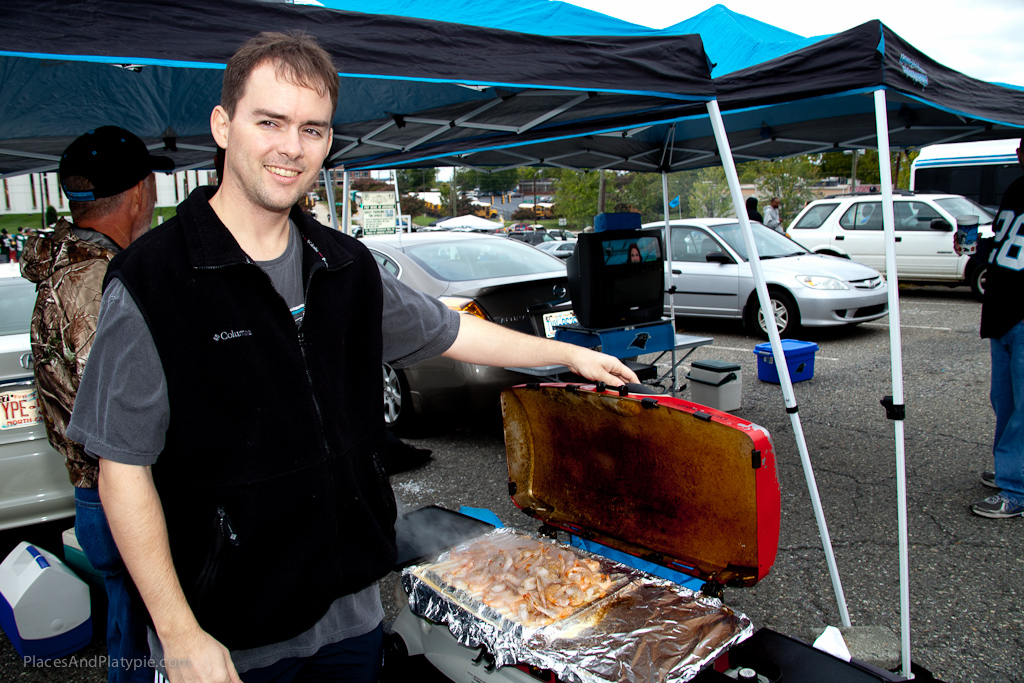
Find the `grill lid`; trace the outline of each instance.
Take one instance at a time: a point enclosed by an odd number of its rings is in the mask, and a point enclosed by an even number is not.
[[[515,386],[501,396],[512,499],[524,512],[551,525],[665,567],[725,585],[753,585],[770,571],[777,549],[780,512],[780,498],[773,447],[767,430],[734,416],[669,396],[620,395],[614,390],[598,392],[591,386],[549,384]]]

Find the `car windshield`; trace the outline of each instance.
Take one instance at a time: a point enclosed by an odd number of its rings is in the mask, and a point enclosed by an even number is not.
[[[948,212],[955,218],[964,215],[972,215],[977,216],[981,225],[991,224],[995,217],[985,209],[973,201],[965,197],[958,196],[956,197],[951,197],[936,199],[936,203]]]
[[[499,277],[524,276],[564,271],[565,265],[557,258],[518,241],[498,238],[488,239],[438,242],[405,247],[405,253],[438,279],[452,281],[465,281]]]
[[[0,335],[8,335],[29,333],[32,314],[36,299],[35,284],[21,277],[6,277],[0,279]]]
[[[808,253],[800,245],[778,232],[755,222],[750,223],[754,237],[754,242],[760,259],[778,258]],[[723,240],[744,260],[748,260],[747,252],[740,229],[740,224],[736,222],[710,226],[708,228]]]

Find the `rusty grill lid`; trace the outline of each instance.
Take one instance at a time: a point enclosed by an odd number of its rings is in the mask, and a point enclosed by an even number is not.
[[[725,585],[752,585],[768,573],[776,555],[779,528],[780,498],[771,439],[765,429],[723,412],[671,397],[645,397],[564,384],[518,386],[504,392],[501,398],[512,499],[519,508],[546,523],[663,566]]]

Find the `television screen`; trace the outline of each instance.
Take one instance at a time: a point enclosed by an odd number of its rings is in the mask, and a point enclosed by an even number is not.
[[[577,318],[583,327],[604,328],[659,320],[663,312],[664,281],[663,253],[660,230],[623,230],[580,234],[575,252],[567,261],[569,288]]]
[[[659,237],[651,236],[621,239],[608,239],[602,240],[602,251],[605,265],[615,265],[629,263],[639,263],[662,260]]]

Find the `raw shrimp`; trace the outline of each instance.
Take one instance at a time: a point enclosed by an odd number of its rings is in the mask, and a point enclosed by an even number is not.
[[[496,543],[489,540],[475,542],[451,552],[447,561],[434,565],[431,569],[444,583],[497,610],[509,618],[530,627],[546,625],[569,616],[576,610],[604,596],[613,584],[610,577],[599,572],[601,565],[597,560],[580,558],[570,551],[560,549],[542,541],[514,539],[512,548],[508,543]]]

